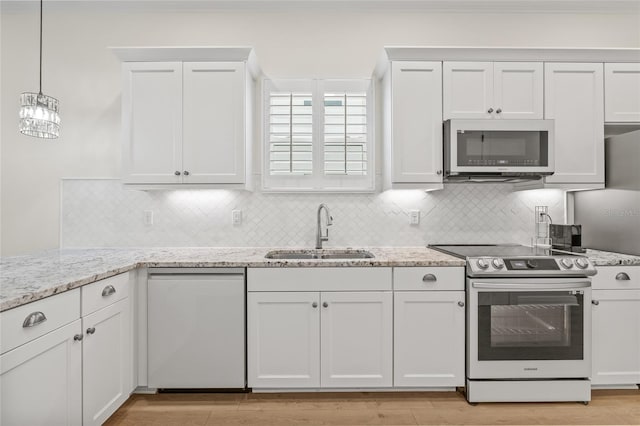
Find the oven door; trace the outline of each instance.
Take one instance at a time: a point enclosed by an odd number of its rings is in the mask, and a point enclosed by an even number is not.
[[[472,379],[510,378],[515,379],[540,378],[586,378],[591,376],[591,285],[589,279],[469,279],[468,284],[468,297],[467,376]]]

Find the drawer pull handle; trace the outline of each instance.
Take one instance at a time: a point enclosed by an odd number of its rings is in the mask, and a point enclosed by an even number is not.
[[[31,313],[29,316],[28,315],[25,319],[23,323],[23,328],[26,328],[33,327],[41,323],[46,321],[47,319],[44,313],[39,311]]]
[[[95,327],[89,327],[91,328],[87,328],[86,333],[89,334],[94,334],[96,330]]]
[[[433,274],[427,274],[423,276],[422,281],[425,282],[433,282],[437,281],[437,277]]]
[[[77,334],[75,335],[74,336],[74,341],[82,341],[83,339],[83,335],[81,334]]]
[[[622,280],[626,281],[631,279],[630,278],[628,274],[624,272],[621,272],[617,274],[615,278],[617,280]]]
[[[463,301],[459,301],[457,302],[458,306],[463,307],[465,306],[465,303]]]
[[[112,286],[114,285],[108,285],[103,289],[102,294],[102,296],[105,297],[109,296],[116,293],[116,289]]]
[[[592,304],[596,306],[599,305],[600,302],[597,300],[592,300]]]
[[[322,304],[324,308],[327,308],[329,306],[328,302],[323,302],[323,304]]]

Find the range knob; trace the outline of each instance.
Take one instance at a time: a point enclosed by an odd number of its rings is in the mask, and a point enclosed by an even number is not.
[[[492,264],[494,268],[498,269],[502,269],[504,266],[504,261],[500,258],[495,258],[492,260]]]
[[[565,268],[567,269],[571,269],[573,266],[573,262],[571,259],[567,258],[564,258],[560,260],[561,265]]]
[[[538,265],[537,261],[533,260],[534,259],[530,259],[526,261],[526,266],[530,269],[534,269],[538,267]]]
[[[589,265],[589,263],[587,259],[583,258],[579,258],[575,260],[575,264],[576,264],[578,268],[583,269],[587,268]]]
[[[478,259],[477,262],[477,266],[481,269],[485,270],[489,267],[489,263],[484,259]]]

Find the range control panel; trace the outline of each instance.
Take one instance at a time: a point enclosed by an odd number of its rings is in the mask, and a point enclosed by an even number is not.
[[[487,257],[472,257],[467,259],[467,272],[473,276],[587,276],[596,275],[595,266],[585,257],[579,257],[573,256],[569,257],[527,257],[509,258]]]

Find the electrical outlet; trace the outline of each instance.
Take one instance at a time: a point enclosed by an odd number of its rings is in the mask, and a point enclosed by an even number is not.
[[[144,223],[146,226],[150,226],[153,225],[154,219],[154,215],[152,210],[146,210],[142,213],[144,213]]]
[[[242,210],[233,210],[232,213],[232,223],[234,226],[238,226],[241,225],[242,221]]]
[[[410,210],[410,224],[413,225],[418,225],[420,222],[420,214],[421,214],[420,210]]]

